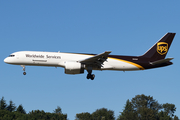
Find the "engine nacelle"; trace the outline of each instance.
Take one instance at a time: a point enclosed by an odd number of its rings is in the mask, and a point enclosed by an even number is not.
[[[79,74],[84,73],[84,71],[85,65],[81,63],[75,62],[66,62],[65,65],[65,73],[68,74]]]

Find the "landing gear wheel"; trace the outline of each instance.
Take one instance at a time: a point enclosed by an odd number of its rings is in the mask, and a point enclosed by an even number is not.
[[[87,79],[89,79],[94,80],[95,76],[94,74],[87,74]]]
[[[25,69],[25,65],[22,65],[20,66],[24,68],[21,70],[25,71],[23,73],[23,75],[26,75]]]
[[[91,80],[94,80],[95,76],[93,73],[91,76]]]
[[[87,75],[87,79],[89,79],[94,80],[95,76],[96,75],[92,74],[92,66],[88,66],[87,69],[88,74]]]
[[[23,75],[26,75],[26,72],[23,72]]]
[[[87,74],[87,79],[90,79],[91,78],[91,74]]]

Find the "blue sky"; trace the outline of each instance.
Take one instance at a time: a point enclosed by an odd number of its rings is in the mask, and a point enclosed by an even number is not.
[[[180,9],[179,7],[180,1],[117,1],[93,0],[89,1],[77,0],[62,1],[56,0],[52,1],[46,0],[31,1],[15,0],[17,1],[9,0],[5,1],[0,0],[0,41],[1,39],[0,49],[1,53],[0,58],[0,76],[1,80],[0,89],[0,97],[4,96],[7,103],[11,100],[18,106],[22,104],[27,112],[38,109],[47,112],[52,112],[58,106],[62,107],[62,112],[67,114],[70,120],[74,120],[77,113],[87,112],[91,113],[96,110],[104,107],[114,111],[116,118],[122,111],[127,99],[132,99],[135,95],[142,94],[153,96],[160,103],[172,103],[176,105],[177,110],[175,114],[180,117],[180,98],[179,94],[180,88],[180,78],[179,71],[180,62],[179,50],[180,40],[179,42],[180,26]],[[173,32],[177,33],[166,57],[174,57],[173,65],[166,67],[149,70],[128,72],[114,71],[92,71],[96,76],[94,81],[85,79],[87,73],[79,75],[66,75],[63,68],[45,67],[34,67],[30,66],[26,68],[27,76],[22,75],[23,72],[21,66],[8,65],[3,62],[4,58],[13,52],[29,50],[32,51],[53,51],[85,53],[93,53],[97,54],[110,50],[112,55],[140,55],[144,53],[158,40],[168,32]]]

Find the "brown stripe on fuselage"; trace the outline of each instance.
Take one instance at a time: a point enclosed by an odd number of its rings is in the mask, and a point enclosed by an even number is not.
[[[122,61],[128,63],[137,67],[141,70],[147,69],[144,67],[145,63],[143,65],[140,61],[140,58],[136,56],[125,56],[113,55],[109,55],[108,58],[117,60]],[[146,64],[147,66],[147,61]]]
[[[135,66],[141,70],[144,70],[144,68],[140,65],[136,63],[129,61],[121,59],[110,57],[107,58],[113,59],[127,63]]]
[[[151,59],[140,56],[124,56],[114,55],[110,55],[107,57],[112,58],[118,60],[123,61],[127,63],[129,63],[136,66],[137,67],[141,70],[150,69],[154,68],[167,66],[172,64],[172,62],[162,63],[164,64],[154,65],[150,64],[151,61],[152,63]]]
[[[173,64],[170,62],[166,63],[156,66],[158,65],[153,65],[149,63],[153,61],[151,58],[147,58],[142,56],[128,56],[112,55],[108,55],[108,58],[117,60],[125,62],[133,65],[137,67],[141,70],[150,69],[154,68],[167,66]],[[73,53],[73,54],[88,55],[93,57],[94,56],[98,54],[79,53]]]
[[[125,62],[133,65],[137,67],[141,70],[149,69],[153,66],[151,64],[150,66],[148,59],[142,57],[134,56],[127,56],[113,55],[108,55],[108,58],[117,60]],[[94,56],[98,54],[94,54],[82,53],[72,53],[75,54],[88,55],[93,57]]]

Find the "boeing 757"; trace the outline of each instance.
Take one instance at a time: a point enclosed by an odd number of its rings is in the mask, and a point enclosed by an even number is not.
[[[21,65],[23,68],[23,74],[26,75],[25,68],[25,66],[44,66],[59,67],[63,67],[65,71],[66,74],[79,74],[83,73],[86,69],[88,73],[87,75],[87,79],[89,79],[94,80],[95,76],[92,72],[94,70],[109,70],[126,71],[143,70],[161,67],[162,67],[174,64],[173,63],[169,61],[173,59],[174,58],[165,58],[166,55],[174,38],[175,34],[176,33],[167,33],[144,54],[140,56],[128,56],[112,55],[108,55],[112,52],[110,51],[106,51],[100,54],[94,54],[74,53],[52,52],[47,52],[29,51],[25,51],[15,52],[9,55],[9,57],[5,58],[4,61],[6,63],[16,65]]]

